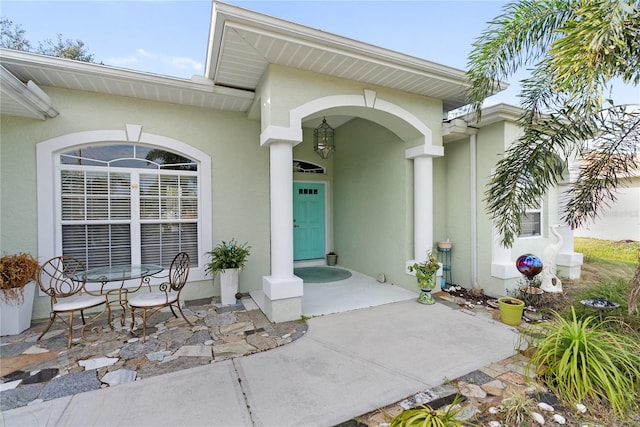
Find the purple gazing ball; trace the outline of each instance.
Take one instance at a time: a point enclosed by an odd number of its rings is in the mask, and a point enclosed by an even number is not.
[[[516,262],[516,266],[519,272],[528,278],[531,279],[537,275],[542,271],[543,267],[542,261],[536,256],[531,254],[525,254],[517,258]]]

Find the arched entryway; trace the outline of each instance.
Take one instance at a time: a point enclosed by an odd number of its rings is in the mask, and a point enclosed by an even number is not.
[[[284,321],[300,318],[303,289],[302,280],[293,274],[294,261],[293,246],[293,181],[292,172],[293,148],[304,140],[303,125],[305,120],[326,116],[348,116],[361,119],[354,127],[372,123],[390,133],[401,142],[393,155],[400,153],[401,159],[395,164],[405,164],[409,159],[413,173],[412,180],[403,187],[394,187],[400,191],[413,190],[398,207],[398,214],[411,218],[412,235],[413,247],[411,259],[403,259],[404,264],[398,268],[403,271],[405,266],[424,259],[433,242],[433,157],[444,155],[442,146],[434,145],[431,129],[408,110],[377,95],[375,91],[365,89],[362,95],[336,95],[319,98],[292,108],[289,113],[289,127],[273,126],[263,126],[264,130],[261,135],[261,144],[270,148],[271,246],[271,275],[263,277],[264,311],[271,320]],[[407,166],[402,166],[402,173],[406,175]],[[409,253],[401,248],[400,253]]]

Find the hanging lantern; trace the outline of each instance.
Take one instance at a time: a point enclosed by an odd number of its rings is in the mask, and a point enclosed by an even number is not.
[[[329,126],[326,121],[326,118],[323,118],[322,124],[314,130],[314,150],[322,159],[326,159],[330,157],[335,150],[335,133],[334,129]]]

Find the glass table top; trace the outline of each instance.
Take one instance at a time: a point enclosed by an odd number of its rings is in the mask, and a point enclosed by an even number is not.
[[[87,270],[87,271],[76,274],[75,277],[79,280],[89,282],[101,282],[120,281],[141,278],[159,273],[165,268],[163,266],[155,264],[141,264],[139,265],[122,265],[107,267],[101,267]]]

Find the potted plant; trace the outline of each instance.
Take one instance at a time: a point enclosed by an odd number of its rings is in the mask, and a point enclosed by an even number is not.
[[[334,266],[338,263],[337,262],[338,255],[334,252],[333,251],[326,254],[326,261],[328,266]]]
[[[22,332],[30,327],[35,289],[34,277],[39,265],[36,259],[26,252],[12,255],[6,255],[0,258],[0,335],[14,335]]]
[[[435,302],[430,292],[436,287],[436,273],[440,266],[436,256],[429,251],[426,260],[420,263],[415,263],[409,267],[409,272],[415,272],[419,287],[421,291],[417,302],[424,304],[434,304]]]
[[[205,266],[205,273],[215,276],[220,272],[221,294],[221,302],[225,305],[236,304],[236,293],[238,293],[239,275],[239,270],[243,268],[250,253],[251,247],[246,242],[243,244],[239,244],[233,239],[228,242],[223,241],[212,250],[206,253],[210,257],[210,261]]]
[[[502,297],[498,299],[501,321],[506,324],[513,326],[517,326],[521,323],[524,307],[524,301],[517,298],[509,297]]]

